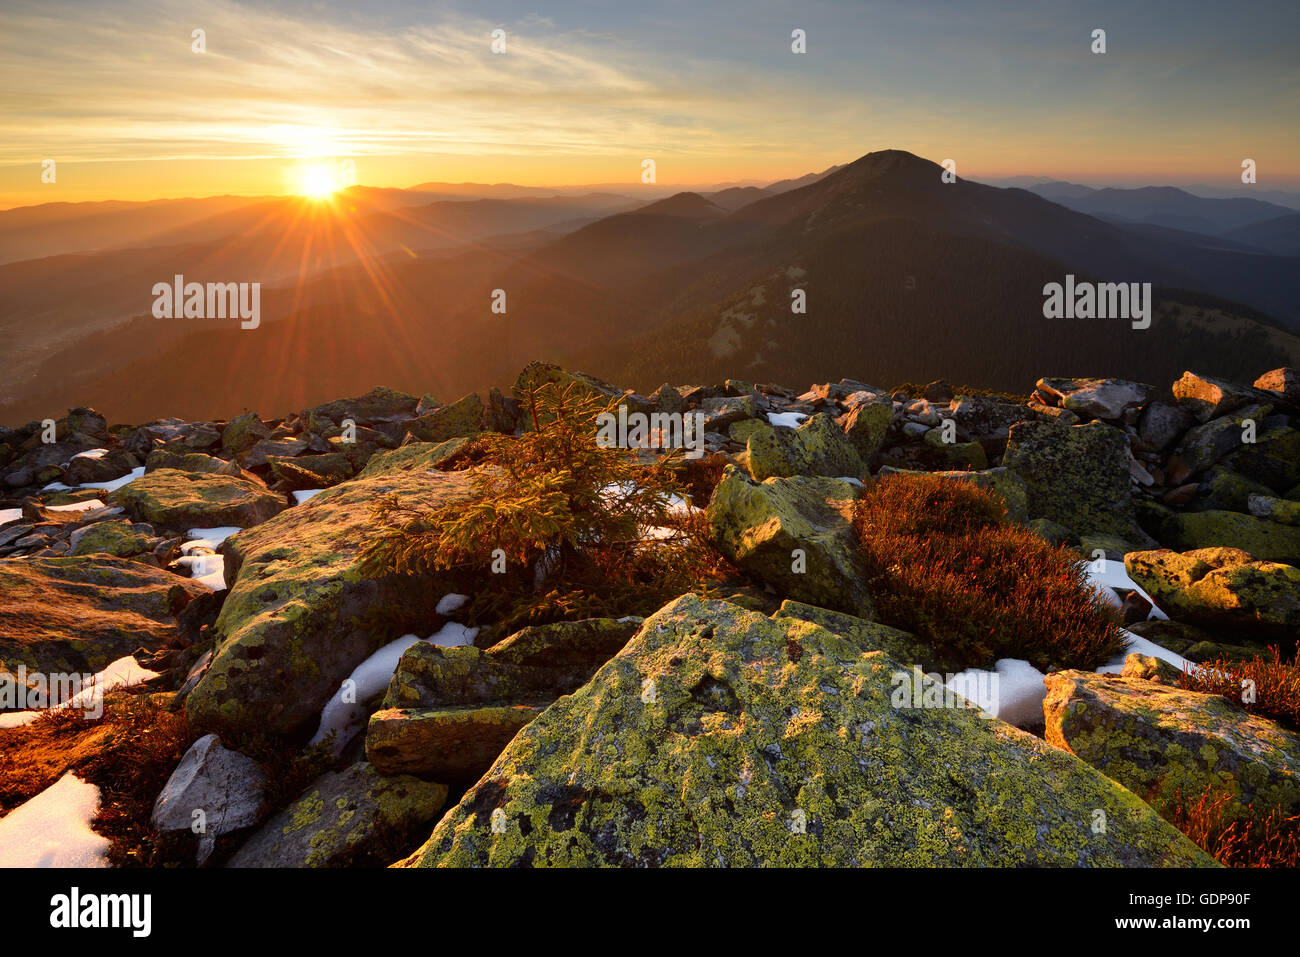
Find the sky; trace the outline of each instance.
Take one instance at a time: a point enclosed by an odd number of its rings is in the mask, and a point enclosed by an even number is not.
[[[305,168],[351,171],[362,185],[402,187],[428,181],[512,182],[523,185],[639,184],[643,159],[654,159],[659,184],[760,183],[816,171],[878,149],[905,149],[938,162],[953,159],[959,176],[975,179],[1032,175],[1098,185],[1239,185],[1242,159],[1255,159],[1260,189],[1300,189],[1300,4],[1293,2],[981,2],[771,2],[763,0],[513,3],[280,2],[240,3],[229,0],[5,0],[0,11],[0,208],[44,202],[301,192]],[[1094,29],[1106,30],[1106,53],[1092,53]],[[807,53],[790,50],[795,29],[805,30]],[[505,53],[492,52],[493,30],[505,30]],[[193,30],[204,30],[205,52],[194,52]],[[54,182],[41,181],[46,160],[54,160]]]

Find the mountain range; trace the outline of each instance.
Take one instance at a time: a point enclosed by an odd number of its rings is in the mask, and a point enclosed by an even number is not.
[[[727,184],[700,191],[600,187],[553,190],[497,185],[427,183],[405,190],[350,187],[327,202],[281,197],[218,197],[145,203],[50,204],[0,212],[0,342],[3,346],[0,421],[16,423],[91,404],[115,420],[143,421],[164,414],[195,418],[229,413],[232,405],[274,415],[383,384],[444,399],[508,382],[523,363],[539,356],[648,391],[663,383],[741,376],[758,381],[815,381],[850,368],[883,387],[937,378],[1010,391],[1042,376],[1108,374],[1164,382],[1190,366],[1230,378],[1300,360],[1300,213],[1251,198],[1209,199],[1176,189],[1098,190],[1051,182],[1006,189],[961,179],[946,183],[939,165],[906,152],[886,149],[804,177],[763,186]],[[151,286],[178,274],[195,281],[262,282],[261,323],[252,331],[221,320],[153,318]],[[1066,278],[1153,284],[1154,322],[1145,330],[1118,319],[1044,319],[1043,287]]]

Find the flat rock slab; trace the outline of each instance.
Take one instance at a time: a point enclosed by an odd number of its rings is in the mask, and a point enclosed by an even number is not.
[[[20,666],[47,673],[93,673],[141,647],[156,651],[177,638],[175,616],[194,598],[212,593],[204,584],[134,560],[98,555],[63,558],[0,559],[0,670],[12,673]]]
[[[378,771],[384,774],[411,774],[459,785],[467,785],[481,777],[518,732],[546,709],[544,705],[515,704],[459,707],[439,709],[384,709],[371,716],[366,735],[366,756]]]
[[[1134,795],[1066,752],[967,707],[896,708],[893,676],[903,668],[882,652],[869,652],[809,621],[769,618],[733,605],[687,595],[672,602],[646,620],[637,635],[580,690],[557,701],[516,736],[489,771],[439,823],[421,849],[401,863],[406,866],[1214,866],[1215,862]],[[1106,834],[1092,831],[1097,809],[1107,816]]]
[[[284,495],[270,491],[263,484],[228,475],[167,469],[151,471],[111,494],[112,502],[124,507],[134,520],[181,532],[193,527],[237,526],[245,528],[264,522],[289,506]]]

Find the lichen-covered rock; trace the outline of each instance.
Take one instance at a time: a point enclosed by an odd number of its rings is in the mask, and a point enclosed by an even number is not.
[[[393,577],[364,578],[358,569],[358,555],[372,523],[371,508],[378,499],[391,493],[410,506],[433,508],[468,496],[468,474],[396,471],[341,483],[222,544],[229,590],[214,628],[219,640],[210,669],[186,699],[187,715],[197,727],[212,730],[235,729],[290,734],[316,720],[323,706],[355,666],[384,643],[410,629],[433,613],[416,599],[437,589],[423,582],[415,594],[410,583]]]
[[[741,396],[726,396],[705,399],[701,404],[700,410],[705,414],[704,427],[706,432],[726,432],[729,426],[742,421],[758,419],[758,409],[754,396],[746,394]]]
[[[1162,453],[1168,449],[1189,429],[1196,425],[1197,419],[1192,413],[1176,403],[1158,399],[1146,404],[1138,420],[1137,425],[1139,439],[1152,451]]]
[[[950,415],[962,430],[978,441],[984,440],[999,443],[1005,439],[1010,429],[1017,423],[1036,420],[1036,415],[1029,407],[977,395],[961,395],[952,403]]]
[[[447,798],[448,787],[407,775],[384,777],[369,763],[359,762],[340,772],[328,772],[311,784],[295,802],[269,820],[226,864],[233,868],[275,867],[291,868],[384,867],[403,855],[418,841],[420,830],[436,820]]]
[[[1047,741],[1071,752],[1165,813],[1171,811],[1180,800],[1193,805],[1208,786],[1234,795],[1226,810],[1229,819],[1246,817],[1251,804],[1261,816],[1277,806],[1288,816],[1300,810],[1300,737],[1268,718],[1246,713],[1220,695],[1193,692],[1143,680],[1063,670],[1046,676],[1048,692],[1044,704]]]
[[[1300,502],[1264,495],[1255,494],[1247,496],[1247,507],[1250,513],[1256,517],[1287,525],[1300,526]]]
[[[477,435],[482,427],[485,406],[477,393],[469,393],[453,404],[440,407],[408,423],[407,428],[412,435],[423,442],[442,443],[457,437],[471,437]]]
[[[1292,565],[1300,565],[1300,528],[1281,524],[1232,511],[1210,510],[1199,512],[1176,513],[1167,517],[1161,525],[1160,536],[1162,542],[1180,551],[1186,551],[1220,546],[1238,549],[1248,552],[1258,560],[1280,562]]]
[[[1266,640],[1300,633],[1300,569],[1288,564],[1254,560],[1248,552],[1233,548],[1206,548],[1183,553],[1161,550],[1129,553],[1124,560],[1129,577],[1153,597],[1160,608],[1173,618],[1208,627],[1222,627],[1233,632]]]
[[[1121,673],[1121,677],[1161,683],[1169,685],[1177,685],[1181,678],[1182,672],[1166,660],[1156,657],[1133,653],[1126,656]]]
[[[1226,456],[1243,448],[1243,439],[1249,434],[1248,423],[1258,423],[1270,412],[1270,407],[1265,405],[1251,405],[1240,408],[1232,413],[1217,417],[1187,431],[1173,454],[1194,475],[1204,471]]]
[[[462,449],[470,440],[465,437],[457,437],[441,443],[420,442],[407,445],[396,449],[377,452],[368,461],[358,476],[364,478],[387,472],[406,471],[427,472]]]
[[[377,387],[361,397],[337,399],[306,411],[303,418],[313,417],[339,424],[349,418],[355,423],[398,422],[415,415],[418,401],[416,397],[406,393],[384,387]]]
[[[372,715],[367,730],[365,743],[367,759],[383,774],[413,774],[463,786],[473,783],[484,773],[519,730],[543,712],[545,705],[514,704],[510,705],[477,705],[430,709],[384,709]]]
[[[639,626],[640,618],[616,619],[597,618],[526,627],[484,651],[471,646],[441,647],[421,642],[407,649],[398,663],[384,702],[387,708],[434,708],[443,706],[547,701],[580,687],[606,661],[619,651]]]
[[[250,412],[239,416],[231,420],[222,432],[221,441],[222,448],[230,453],[241,454],[252,448],[257,442],[270,436],[270,431],[256,414]]]
[[[163,469],[236,476],[257,484],[265,484],[259,477],[240,466],[238,462],[221,458],[201,452],[182,452],[166,449],[157,449],[149,454],[145,463],[146,474]]]
[[[1217,466],[1207,472],[1195,497],[1187,506],[1190,511],[1228,511],[1247,512],[1250,497],[1254,495],[1268,495],[1271,491],[1268,487],[1240,475],[1225,467]]]
[[[907,667],[918,664],[928,669],[934,654],[925,642],[907,632],[848,614],[786,599],[770,617],[774,619],[793,618],[814,623],[844,638],[862,650],[878,650],[887,653],[891,658]]]
[[[150,550],[155,539],[152,528],[147,526],[137,526],[122,520],[110,520],[95,523],[75,530],[69,538],[69,556],[105,554],[121,557],[139,555]]]
[[[865,400],[855,404],[845,413],[836,420],[855,449],[863,463],[870,466],[885,440],[894,415],[893,405],[887,396]]]
[[[809,417],[796,430],[784,427],[761,426],[750,435],[747,443],[748,467],[753,478],[760,482],[770,477],[787,477],[801,475],[860,478],[869,472],[853,444],[828,415],[820,414]]]
[[[733,467],[728,465],[706,510],[713,540],[728,558],[785,597],[871,619],[875,610],[869,593],[865,564],[851,526],[852,507],[858,492],[852,485],[839,479],[816,476],[798,476],[755,482]]]
[[[268,490],[265,485],[230,475],[161,469],[146,474],[112,493],[110,501],[124,507],[134,520],[148,523],[160,528],[182,532],[192,527],[253,526],[265,521],[289,506],[285,496]]]
[[[982,445],[978,442],[946,442],[942,429],[935,428],[924,434],[923,441],[930,450],[942,460],[943,464],[952,469],[962,469],[983,470],[988,468],[987,456]]]
[[[1027,484],[1027,508],[1031,518],[1048,518],[1081,535],[1090,533],[1114,535],[1141,545],[1149,540],[1137,526],[1130,493],[1129,448],[1125,432],[1096,420],[1085,425],[1068,427],[1046,422],[1022,422],[1012,427],[1003,464],[1019,474]]]
[[[204,584],[134,560],[94,555],[59,558],[0,559],[0,672],[15,673],[20,665],[45,673],[93,673],[142,647],[155,651],[178,639],[175,617],[192,599],[212,593]]]
[[[1300,482],[1300,429],[1283,426],[1260,429],[1253,442],[1244,444],[1226,460],[1234,470],[1281,495]]]
[[[1063,751],[967,707],[895,707],[898,662],[799,618],[771,619],[729,604],[686,595],[649,617],[632,641],[575,694],[560,699],[519,733],[487,773],[440,822],[424,846],[401,864],[409,866],[948,866],[1213,865],[1213,861],[1130,793]],[[1104,834],[1092,828],[1099,810],[1108,820]]]

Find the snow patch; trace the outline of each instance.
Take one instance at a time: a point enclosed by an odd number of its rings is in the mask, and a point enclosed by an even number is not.
[[[6,524],[18,520],[22,515],[22,508],[12,508],[10,509],[0,509],[0,525]]]
[[[309,489],[305,490],[294,490],[292,494],[295,500],[295,504],[302,504],[324,491],[324,489]]]
[[[99,805],[99,789],[68,772],[54,784],[0,819],[0,868],[78,868],[107,866],[106,854],[110,841],[94,832],[90,826]]]
[[[767,417],[771,426],[776,427],[782,427],[797,428],[804,419],[808,418],[808,414],[799,412],[792,412],[776,413],[768,412]]]

